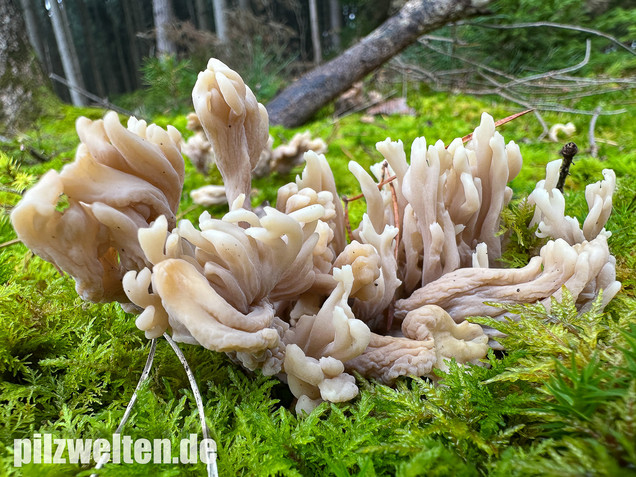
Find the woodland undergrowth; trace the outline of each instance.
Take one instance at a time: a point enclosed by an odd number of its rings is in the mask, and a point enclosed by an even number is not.
[[[197,346],[181,345],[198,381],[203,396],[208,424],[218,445],[220,475],[398,475],[402,476],[487,475],[636,475],[636,300],[635,295],[636,229],[633,225],[636,203],[636,127],[630,119],[636,111],[633,96],[627,115],[598,118],[596,137],[601,139],[599,160],[587,155],[587,118],[545,114],[550,123],[574,121],[579,132],[572,138],[581,149],[566,185],[567,213],[581,218],[585,212],[584,185],[600,179],[601,168],[614,167],[619,178],[613,213],[607,227],[613,233],[610,243],[623,289],[602,313],[597,306],[579,316],[568,293],[548,311],[536,304],[511,308],[522,319],[503,323],[477,317],[471,320],[506,332],[503,352],[490,351],[485,366],[462,367],[452,363],[440,386],[423,379],[403,379],[393,388],[359,378],[362,394],[350,404],[321,404],[310,416],[298,417],[289,410],[293,396],[277,380],[240,369],[224,356]],[[92,466],[37,464],[13,468],[13,439],[33,437],[34,433],[51,433],[57,438],[110,438],[136,386],[150,346],[133,319],[114,304],[96,305],[79,300],[72,281],[16,242],[7,214],[26,188],[47,169],[71,162],[77,140],[70,119],[81,114],[100,117],[103,111],[66,109],[57,118],[43,118],[32,131],[7,144],[0,155],[0,195],[3,207],[0,228],[0,475],[90,475]],[[348,160],[356,159],[365,167],[381,159],[373,145],[388,136],[405,141],[407,148],[416,136],[448,142],[473,130],[483,109],[499,119],[516,111],[512,105],[460,96],[412,94],[408,103],[418,111],[417,117],[378,117],[370,124],[361,122],[358,114],[335,121],[326,116],[305,128],[329,142],[328,156],[342,194],[357,194],[356,182],[346,169]],[[154,367],[124,432],[134,438],[169,438],[177,455],[179,440],[200,431],[196,408],[185,373],[166,342],[160,340]],[[545,163],[558,157],[559,144],[536,140],[542,128],[528,115],[502,127],[504,138],[520,143],[525,168],[512,185],[516,197],[503,215],[502,231],[511,234],[505,264],[515,266],[525,263],[532,248],[540,246],[528,226],[532,211],[523,200],[544,173]],[[149,464],[106,465],[100,476],[204,475],[204,465]],[[188,165],[180,216],[195,219],[203,210],[189,200],[189,189],[220,180],[217,172],[205,178]],[[275,198],[275,190],[293,177],[276,175],[255,181],[254,205]],[[187,136],[184,117],[156,117],[158,124],[173,123]],[[296,130],[272,129],[276,142],[291,137]],[[363,200],[351,204],[352,220],[361,216]],[[224,213],[220,207],[210,209],[215,216]],[[36,158],[32,149],[48,160]]]

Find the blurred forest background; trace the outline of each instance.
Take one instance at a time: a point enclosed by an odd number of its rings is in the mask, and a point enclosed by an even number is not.
[[[406,1],[376,0],[79,0],[0,0],[4,43],[11,41],[7,28],[17,29],[16,41],[27,42],[25,48],[14,47],[20,58],[33,60],[19,77],[18,102],[31,101],[28,110],[37,115],[40,95],[28,94],[27,82],[48,85],[60,99],[78,105],[97,105],[148,118],[158,114],[183,113],[191,109],[190,93],[197,74],[213,55],[240,73],[262,103],[266,102],[305,70],[336,56],[380,25],[403,6]],[[523,107],[591,114],[614,114],[623,111],[609,93],[636,87],[636,3],[632,0],[500,0],[486,6],[482,15],[451,24],[422,37],[414,45],[396,57],[373,79],[389,83],[388,89],[411,80],[430,89],[481,95],[498,95]],[[7,67],[0,68],[0,90],[9,95]],[[581,98],[602,97],[601,101],[579,103]],[[3,100],[6,118],[10,107]]]

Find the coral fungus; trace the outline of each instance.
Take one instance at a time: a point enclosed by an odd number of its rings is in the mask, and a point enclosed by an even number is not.
[[[554,187],[557,164],[549,163],[546,181],[541,181],[529,199],[536,207],[537,234],[547,240],[537,255],[520,269],[495,268],[506,244],[500,232],[500,214],[513,195],[507,183],[519,173],[522,163],[519,147],[513,142],[506,144],[487,113],[467,144],[457,138],[447,147],[440,141],[428,146],[424,138],[414,140],[408,163],[402,142],[383,141],[376,145],[386,161],[371,168],[374,177],[353,161],[350,166],[366,199],[367,212],[347,243],[345,213],[326,157],[307,151],[304,173],[279,191],[275,207],[266,207],[258,214],[249,208],[250,177],[267,142],[267,114],[238,74],[214,59],[200,75],[193,93],[198,119],[213,148],[231,209],[222,219],[202,213],[197,227],[187,220],[174,222],[184,176],[179,133],[131,119],[126,130],[111,112],[101,121],[78,120],[77,128],[81,141],[74,164],[44,176],[13,211],[12,220],[20,238],[37,253],[74,277],[84,300],[121,302],[128,310],[138,313],[136,324],[150,339],[170,330],[174,339],[226,353],[242,366],[284,379],[298,400],[296,409],[309,411],[321,401],[342,402],[353,398],[359,393],[352,371],[388,383],[407,375],[435,377],[434,368],[444,369],[451,358],[460,363],[478,363],[493,343],[492,330],[464,321],[469,316],[503,317],[504,311],[488,302],[549,304],[567,287],[581,309],[589,305],[602,290],[605,304],[620,289],[604,226],[611,210],[615,179],[613,171],[604,171],[604,179],[585,190],[590,212],[583,225],[564,214],[564,196]],[[68,198],[68,208],[56,209],[61,194]]]

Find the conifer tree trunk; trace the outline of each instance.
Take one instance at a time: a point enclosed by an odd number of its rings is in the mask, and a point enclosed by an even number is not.
[[[37,56],[41,62],[44,62],[44,51],[37,22],[33,8],[32,0],[20,0],[20,4],[24,15],[24,19],[30,43],[34,49]]]
[[[119,33],[118,23],[118,19],[112,9],[108,9],[109,15],[112,18],[110,23],[112,28],[114,40],[114,45],[120,70],[121,70],[121,76],[125,92],[132,91],[133,88],[131,80],[131,76],[124,51],[124,47],[121,36]]]
[[[139,2],[135,0],[131,0],[132,8],[132,14],[134,22],[134,27],[136,32],[145,31],[147,28],[146,20],[142,6]],[[142,58],[145,55],[141,54]]]
[[[56,41],[51,22],[49,13],[43,5],[39,5],[33,1],[35,7],[34,11],[39,32],[42,42],[44,57],[43,62],[44,66],[43,69],[46,76],[50,73],[63,70],[57,49]],[[50,83],[53,91],[60,97],[65,95],[69,97],[68,88],[57,82]]]
[[[225,12],[226,8],[226,0],[213,0],[213,6],[215,26],[215,32],[221,43],[227,43],[227,28]]]
[[[341,47],[340,37],[342,25],[342,17],[341,19],[342,12],[339,0],[329,0],[330,35],[332,47],[337,51],[339,51]]]
[[[103,79],[103,71],[97,66],[97,59],[96,50],[93,37],[93,25],[87,8],[84,1],[78,1],[79,11],[81,17],[84,34],[84,38],[86,45],[92,77],[95,89],[98,96],[102,97],[106,96]]]
[[[318,19],[317,5],[316,0],[309,0],[310,28],[312,41],[313,55],[313,61],[316,66],[322,63],[322,54],[320,34],[319,17]]]
[[[79,56],[78,55],[68,17],[68,13],[67,7],[70,8],[70,0],[64,0],[62,1],[58,0],[58,7],[61,6],[61,16],[63,23],[64,31],[70,51],[70,56],[73,62],[73,67],[77,74],[80,88],[86,89],[86,84],[84,80],[83,73],[80,64]],[[86,97],[82,96],[85,105],[87,103]]]
[[[109,48],[99,59],[99,67],[101,71],[102,80],[106,91],[106,95],[122,90],[119,85],[119,81],[116,75],[103,73],[114,71],[115,67],[112,60],[111,49]],[[95,27],[97,31],[105,31],[109,26],[107,5],[105,5],[100,10],[100,6],[95,3],[90,3],[87,6]]]
[[[197,26],[200,30],[207,31],[209,30],[209,26],[207,18],[207,9],[205,0],[195,0],[195,9],[197,17]]]
[[[76,51],[72,40],[64,10],[61,9],[57,1],[50,1],[51,20],[55,37],[63,67],[64,73],[70,86],[69,91],[71,98],[72,104],[76,106],[82,106],[87,104],[85,97],[79,92],[78,88],[83,88],[83,82]]]
[[[153,0],[153,12],[155,25],[157,56],[176,54],[177,50],[176,46],[170,37],[169,32],[170,27],[174,22],[174,14],[172,8],[171,0]]]
[[[270,123],[293,127],[300,126],[308,120],[323,106],[343,93],[354,83],[380,66],[414,42],[423,34],[441,27],[450,22],[483,12],[482,10],[491,0],[409,0],[397,14],[390,18],[365,38],[332,60],[312,70],[286,88],[267,105]]]
[[[138,45],[138,40],[134,23],[133,12],[134,8],[131,4],[130,0],[123,0],[121,3],[125,22],[128,39],[128,48],[132,62],[132,74],[130,74],[130,80],[133,90],[139,86],[138,79],[138,75],[141,65],[141,58]]]
[[[20,12],[12,0],[0,0],[0,136],[11,136],[17,132],[38,114],[38,88],[42,88],[46,83],[43,73],[24,32],[25,25]]]
[[[133,28],[135,32],[135,35],[148,29],[147,21],[141,3],[136,0],[129,0],[129,5],[131,6],[131,10],[133,23]],[[150,52],[147,46],[137,37],[137,46],[141,65],[141,59],[147,56],[149,56]],[[139,80],[139,70],[137,70],[138,82]]]

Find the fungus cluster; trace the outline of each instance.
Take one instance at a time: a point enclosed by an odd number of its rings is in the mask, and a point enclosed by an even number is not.
[[[459,138],[446,147],[441,141],[429,146],[422,137],[413,142],[408,162],[402,142],[384,141],[376,144],[385,161],[370,168],[374,177],[353,161],[349,168],[359,182],[367,204],[367,211],[347,242],[345,214],[329,164],[323,155],[306,152],[304,172],[279,190],[275,206],[252,212],[249,202],[251,175],[268,140],[268,115],[238,74],[214,59],[200,75],[193,91],[194,108],[224,181],[230,211],[220,219],[203,212],[197,224],[174,220],[182,189],[184,171],[179,133],[131,118],[126,130],[113,112],[100,121],[78,120],[80,142],[75,161],[60,172],[48,172],[24,197],[11,216],[20,239],[35,252],[75,278],[78,292],[87,301],[117,301],[137,315],[136,324],[151,339],[169,330],[175,340],[226,353],[246,368],[285,380],[297,399],[297,410],[309,411],[322,401],[341,402],[354,398],[358,392],[353,372],[388,383],[403,375],[435,377],[434,368],[444,369],[451,358],[460,363],[478,363],[495,343],[492,330],[465,321],[468,316],[504,317],[504,311],[486,303],[542,303],[546,306],[567,287],[583,309],[602,292],[605,304],[620,290],[604,227],[611,210],[616,176],[606,169],[603,180],[587,187],[586,196],[590,211],[582,227],[576,219],[565,216],[563,195],[555,188],[558,163],[549,163],[546,180],[540,182],[528,200],[535,205],[536,234],[550,239],[523,269],[496,268],[505,238],[499,234],[500,214],[513,195],[507,184],[520,171],[522,160],[517,144],[505,142],[486,113],[466,146]]]

